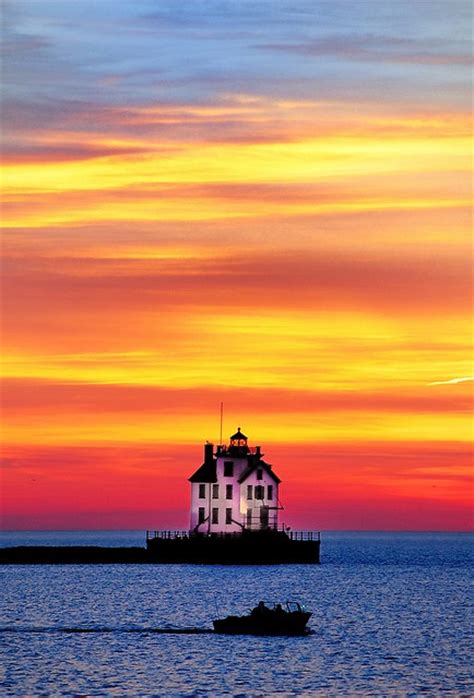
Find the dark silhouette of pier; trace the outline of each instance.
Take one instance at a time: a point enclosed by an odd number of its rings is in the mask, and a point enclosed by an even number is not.
[[[229,564],[253,565],[266,564],[318,564],[320,560],[320,536],[318,532],[285,532],[270,529],[256,532],[244,532],[240,534],[200,534],[194,535],[180,532],[158,531],[147,532],[146,547],[57,546],[21,546],[0,548],[0,564],[18,565],[51,564]]]

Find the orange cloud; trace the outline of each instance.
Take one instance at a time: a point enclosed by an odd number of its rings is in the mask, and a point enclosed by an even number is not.
[[[337,104],[279,101],[258,98],[243,100],[235,99],[212,105],[165,105],[107,110],[97,117],[107,123],[107,133],[34,131],[23,135],[24,143],[18,161],[12,156],[4,166],[5,225],[38,227],[92,221],[187,221],[350,212],[358,211],[438,208],[469,205],[469,192],[464,184],[469,167],[468,154],[470,135],[467,115],[447,113],[447,120],[420,114],[386,114],[366,109],[365,113],[340,116]],[[165,123],[173,125],[170,139],[159,130],[156,137],[152,129]],[[179,125],[195,129],[197,120],[199,139],[181,133]],[[25,161],[25,149],[32,148],[31,162]],[[45,155],[38,161],[37,148]],[[229,122],[238,122],[238,127],[229,126]],[[63,159],[58,154],[65,147]]]

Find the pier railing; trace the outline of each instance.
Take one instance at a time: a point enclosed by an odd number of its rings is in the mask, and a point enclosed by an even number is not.
[[[146,540],[160,539],[164,539],[169,540],[189,538],[189,531],[179,530],[146,530]]]
[[[298,531],[286,530],[285,532],[291,540],[306,541],[320,541],[320,531]]]
[[[192,536],[196,535],[189,532],[184,530],[146,530],[146,541],[157,539],[172,540],[187,539]],[[292,530],[282,525],[279,529],[274,528],[269,530],[277,530],[286,533],[290,540],[299,541],[320,541],[320,532],[311,530],[301,531]],[[234,537],[239,537],[243,534],[240,532],[231,532],[227,533],[223,532],[209,534],[210,536],[223,538]],[[208,535],[206,532],[197,535]]]

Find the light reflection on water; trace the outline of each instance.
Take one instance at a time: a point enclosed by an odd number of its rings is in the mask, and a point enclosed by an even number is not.
[[[469,593],[472,536],[423,534],[333,534],[323,538],[323,564],[255,567],[118,565],[100,566],[6,566],[2,568],[3,607],[1,633],[3,674],[0,683],[4,695],[173,696],[232,696],[473,695],[470,666]],[[186,627],[210,628],[217,604],[220,615],[248,610],[260,599],[299,599],[315,614],[311,622],[315,634],[300,638],[235,637],[211,635],[171,635],[125,631],[132,629]],[[109,629],[106,633],[64,633],[61,628]]]

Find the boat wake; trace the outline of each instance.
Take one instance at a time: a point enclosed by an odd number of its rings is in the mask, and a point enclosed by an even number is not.
[[[0,633],[42,633],[89,634],[122,633],[157,634],[191,635],[192,634],[214,634],[214,630],[207,628],[190,627],[186,628],[152,627],[115,627],[37,627],[5,627],[0,629]]]

